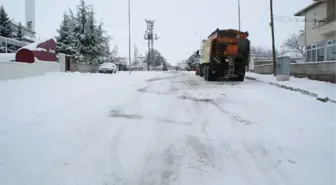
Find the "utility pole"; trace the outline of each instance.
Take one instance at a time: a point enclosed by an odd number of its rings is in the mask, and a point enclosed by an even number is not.
[[[304,41],[305,39],[304,44],[305,50],[305,54],[304,59],[305,57],[305,62],[308,62],[307,53],[307,19],[305,15],[304,14],[305,19],[304,17],[304,35],[305,33],[304,37]],[[302,14],[303,16],[303,13]]]
[[[149,71],[149,66],[153,61],[153,67],[155,67],[155,61],[154,44],[154,40],[158,40],[160,38],[153,32],[154,28],[154,20],[147,20],[147,19],[145,20],[147,24],[147,28],[145,32],[144,39],[147,40],[148,40],[148,57],[149,55],[147,66],[147,67]]]
[[[238,19],[239,27],[239,31],[241,31],[241,24],[240,11],[240,0],[238,0]]]
[[[270,8],[271,24],[270,22],[272,37],[272,47],[273,63],[273,71],[275,77],[276,75],[276,61],[275,46],[274,30],[274,26],[273,11],[273,0],[270,0]]]
[[[131,19],[130,14],[131,16],[130,9],[130,0],[128,0],[128,18],[129,34],[129,71],[131,74]]]

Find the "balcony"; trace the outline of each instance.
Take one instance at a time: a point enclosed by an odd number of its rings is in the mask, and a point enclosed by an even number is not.
[[[326,18],[321,20],[320,22],[320,26],[319,27],[321,35],[330,36],[336,36],[336,14],[335,10],[336,6],[336,1],[330,0],[331,1],[327,1],[327,16]]]
[[[333,20],[326,20],[323,24],[319,24],[321,25],[317,28],[320,30],[321,35],[328,36],[336,36],[336,21],[335,19]]]

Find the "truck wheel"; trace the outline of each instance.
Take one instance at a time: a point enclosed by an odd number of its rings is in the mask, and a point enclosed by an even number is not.
[[[241,74],[243,75],[238,75],[240,76],[236,77],[236,81],[242,81],[240,82],[244,81],[244,76],[246,75]]]
[[[204,74],[204,78],[207,82],[208,80],[208,67],[206,64],[203,68]]]
[[[200,66],[200,74],[199,74],[202,78],[204,75],[204,70],[203,66]]]
[[[216,79],[216,74],[212,73],[212,69],[210,65],[206,67],[208,68],[207,69],[208,81],[215,81]]]

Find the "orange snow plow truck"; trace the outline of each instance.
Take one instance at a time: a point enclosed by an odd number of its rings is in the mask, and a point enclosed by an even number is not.
[[[242,81],[244,80],[245,72],[247,67],[249,63],[250,53],[250,42],[248,39],[248,32],[243,32],[233,29],[221,30],[218,29],[211,33],[206,41],[203,41],[201,52],[202,58],[198,66],[198,70],[197,75],[203,76],[206,81],[214,81],[220,78],[225,78],[229,80]]]

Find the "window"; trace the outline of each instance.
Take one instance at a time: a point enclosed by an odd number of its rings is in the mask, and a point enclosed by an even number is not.
[[[311,55],[312,51],[310,50],[308,51],[307,52],[307,62],[312,62]]]
[[[315,62],[317,57],[316,50],[317,52],[316,48],[317,47],[314,48],[311,50],[312,54],[312,61]]]
[[[318,49],[317,50],[317,61],[324,61],[324,48],[320,48]]]
[[[313,23],[313,27],[319,26],[318,25],[318,20],[317,22],[318,16],[318,14],[316,13],[314,13],[312,23]]]
[[[309,46],[307,46],[307,62],[313,62],[320,61],[324,61],[325,53],[324,54],[325,50],[325,46],[326,42],[324,41],[320,42],[320,43]]]
[[[327,61],[336,60],[336,40],[329,40],[327,46]]]
[[[321,42],[317,44],[317,61],[324,61],[324,57],[325,45],[326,42],[325,41],[321,41]]]

